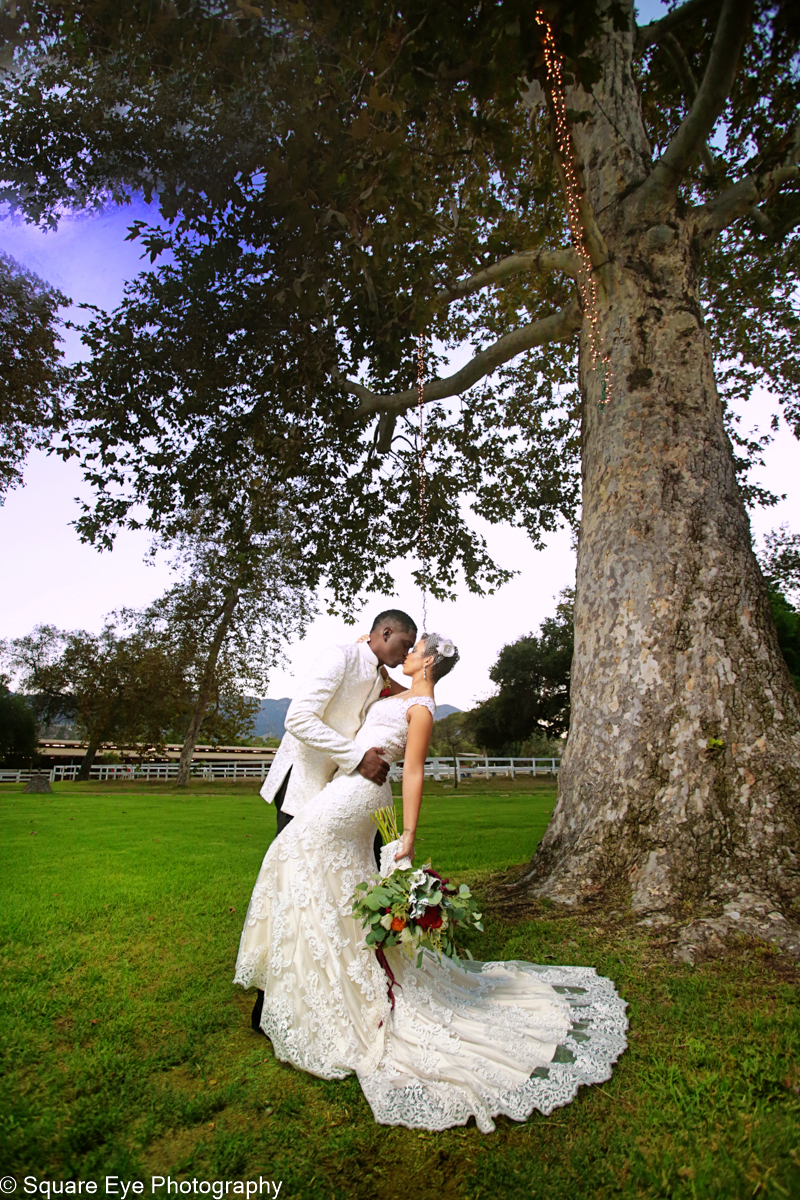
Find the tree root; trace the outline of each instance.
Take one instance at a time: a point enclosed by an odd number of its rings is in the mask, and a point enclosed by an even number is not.
[[[730,957],[738,952],[743,940],[767,945],[791,961],[800,964],[800,925],[783,914],[777,901],[773,898],[742,892],[734,899],[721,904],[718,911],[687,918],[686,910],[664,909],[644,913],[633,911],[626,888],[599,890],[593,894],[577,896],[571,901],[556,901],[542,897],[519,881],[520,868],[516,867],[492,876],[482,884],[486,911],[499,920],[511,922],[538,920],[576,919],[610,927],[628,923],[651,933],[663,951],[677,961],[692,964],[710,959]]]
[[[800,925],[785,918],[770,899],[742,892],[736,899],[725,904],[720,915],[695,919],[684,925],[678,930],[678,941],[674,953],[676,959],[692,964],[700,958],[717,957],[730,953],[735,943],[742,937],[767,943],[795,959],[800,959]]]

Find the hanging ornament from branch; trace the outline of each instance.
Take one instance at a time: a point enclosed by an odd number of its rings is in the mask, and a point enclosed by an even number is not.
[[[580,190],[574,166],[572,145],[567,117],[562,57],[556,47],[551,25],[540,8],[534,16],[543,33],[543,44],[548,85],[552,98],[555,121],[556,142],[563,169],[566,210],[572,242],[578,257],[577,282],[585,318],[588,322],[588,346],[591,369],[602,369],[601,405],[605,405],[611,398],[613,376],[601,329],[597,292],[592,263],[586,244],[580,213]]]
[[[419,334],[417,350],[417,381],[418,403],[418,458],[420,513],[419,551],[422,599],[422,632],[427,632],[427,587],[430,568],[427,539],[427,485],[425,455],[424,388],[424,350],[423,335]]]

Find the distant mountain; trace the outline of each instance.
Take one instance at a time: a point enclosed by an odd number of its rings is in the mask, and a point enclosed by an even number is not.
[[[291,701],[289,697],[280,699],[261,699],[260,704],[260,709],[255,718],[251,736],[281,738],[284,732],[284,720]],[[454,706],[445,703],[437,707],[436,717],[440,720],[454,712],[463,711]]]
[[[291,698],[283,698],[279,699],[261,699],[260,704],[260,709],[255,717],[251,736],[282,738],[284,731],[284,719],[291,702]]]
[[[436,720],[442,720],[453,713],[464,711],[452,705],[445,704],[437,705],[436,714]]]

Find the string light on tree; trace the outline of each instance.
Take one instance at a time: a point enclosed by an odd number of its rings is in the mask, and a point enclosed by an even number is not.
[[[585,319],[588,323],[588,344],[591,370],[602,369],[601,406],[611,399],[613,376],[600,325],[600,315],[592,261],[587,248],[580,213],[580,190],[574,166],[572,145],[567,115],[562,57],[556,47],[552,27],[542,11],[537,9],[535,18],[543,33],[543,44],[548,85],[552,98],[555,121],[556,142],[563,169],[567,218],[572,242],[578,257],[577,282]],[[425,455],[424,391],[424,359],[423,336],[419,335],[417,350],[418,436],[418,460],[420,507],[420,532],[419,545],[422,599],[422,630],[427,630],[427,582],[430,568],[427,543],[427,485]]]
[[[427,582],[430,568],[427,545],[427,506],[425,452],[424,403],[424,362],[423,335],[418,338],[417,357],[417,379],[419,428],[418,441],[418,454],[420,509],[420,549],[422,608],[422,632],[427,631]]]
[[[572,146],[567,116],[562,57],[556,48],[552,27],[542,10],[536,10],[535,19],[543,31],[543,44],[548,85],[552,98],[555,121],[556,142],[563,170],[567,218],[573,245],[578,257],[577,281],[585,318],[588,322],[588,342],[591,368],[603,370],[601,404],[607,403],[611,396],[613,378],[610,365],[610,356],[606,353],[600,325],[600,316],[592,262],[586,246],[583,226],[580,215],[580,190],[574,167]]]

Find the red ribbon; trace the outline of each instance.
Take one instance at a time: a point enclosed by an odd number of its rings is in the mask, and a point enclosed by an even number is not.
[[[393,989],[394,985],[401,989],[401,985],[398,983],[386,958],[382,945],[379,944],[375,946],[377,958],[387,976],[388,982],[388,993],[391,1004],[392,1011],[395,1006],[395,999]]]

